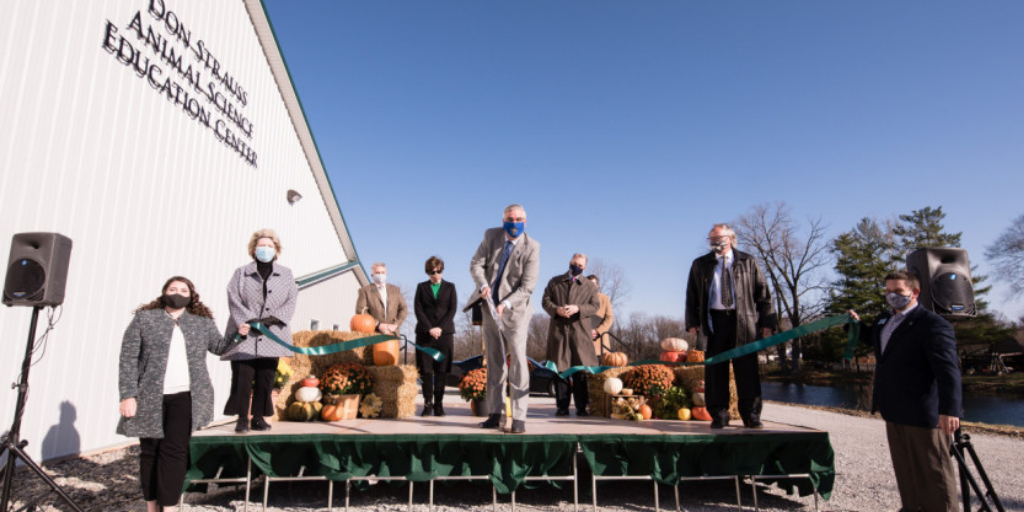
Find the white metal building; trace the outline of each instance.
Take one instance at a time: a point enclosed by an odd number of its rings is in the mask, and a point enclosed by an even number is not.
[[[63,2],[17,0],[5,3],[0,23],[0,253],[5,265],[11,236],[21,232],[60,232],[74,241],[61,317],[32,369],[30,396],[22,430],[29,454],[38,460],[90,452],[132,441],[114,434],[118,415],[118,359],[121,337],[135,307],[158,296],[163,282],[172,275],[189,276],[223,328],[227,320],[226,285],[234,269],[250,261],[246,244],[255,229],[275,228],[284,243],[279,262],[290,267],[298,278],[301,294],[292,330],[346,328],[354,308],[357,287],[368,284],[260,0],[119,0]],[[16,394],[7,384],[16,381],[27,342],[30,307],[0,308],[0,430],[7,430],[13,418]],[[230,367],[211,354],[208,364],[216,388],[218,409],[223,406],[230,378]],[[45,310],[38,331],[45,330]]]

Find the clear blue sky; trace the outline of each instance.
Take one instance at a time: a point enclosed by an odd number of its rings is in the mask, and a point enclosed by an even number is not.
[[[263,0],[362,262],[387,261],[390,280],[411,286],[425,279],[422,262],[434,253],[446,260],[446,278],[456,283],[462,300],[471,292],[468,263],[486,228],[498,226],[504,205],[518,201],[528,209],[527,231],[543,244],[537,302],[548,278],[565,271],[573,251],[624,267],[634,289],[625,310],[679,316],[683,311],[686,276],[691,260],[706,251],[704,239],[712,223],[732,220],[758,202],[787,201],[798,218],[822,216],[832,236],[849,229],[863,216],[888,217],[929,206],[943,206],[949,231],[963,231],[963,245],[985,273],[984,249],[1024,208],[1024,29],[1024,2],[876,1],[840,2],[797,1],[457,0]],[[997,286],[991,298],[994,308],[1014,319],[1024,314],[1024,302],[1005,300],[1005,287]]]

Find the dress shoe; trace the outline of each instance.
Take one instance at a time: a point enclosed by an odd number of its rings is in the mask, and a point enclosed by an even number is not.
[[[581,409],[583,410],[577,410],[576,416],[579,417],[585,417],[589,416],[589,412],[585,409]]]
[[[763,423],[757,419],[749,419],[744,421],[744,426],[749,429],[763,429],[764,427]]]
[[[433,408],[433,412],[434,416],[439,417],[441,417],[446,416],[445,412],[443,408],[442,404],[438,403],[436,404],[435,404]]]
[[[714,418],[710,426],[711,429],[722,429],[729,424],[729,420],[723,420],[719,418]]]
[[[421,412],[420,416],[431,416],[435,415],[435,409],[433,405],[429,404],[425,404],[423,409]]]
[[[249,423],[247,419],[240,417],[236,422],[235,432],[241,434],[249,432]]]
[[[521,420],[513,420],[511,428],[508,432],[515,434],[521,434],[526,432],[525,425],[525,421]]]
[[[487,420],[481,423],[480,426],[483,428],[501,428],[501,414],[490,414]]]
[[[555,416],[561,417],[568,416],[569,416],[569,410],[560,408],[556,410]]]
[[[251,429],[257,431],[267,431],[271,430],[271,425],[265,421],[262,417],[257,417],[252,420]]]

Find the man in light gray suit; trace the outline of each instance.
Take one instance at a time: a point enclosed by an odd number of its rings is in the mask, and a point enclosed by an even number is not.
[[[503,227],[487,229],[482,242],[471,260],[470,271],[477,289],[469,300],[470,305],[481,298],[495,307],[485,306],[489,311],[483,314],[483,332],[488,371],[487,394],[488,409],[491,413],[486,421],[480,425],[484,428],[499,428],[503,426],[504,394],[506,380],[510,380],[512,397],[512,433],[524,433],[528,406],[529,386],[529,370],[526,351],[529,324],[534,312],[530,300],[538,279],[540,243],[525,234],[526,212],[522,205],[514,204],[505,208],[503,215]],[[508,369],[505,364],[506,350],[510,356]]]

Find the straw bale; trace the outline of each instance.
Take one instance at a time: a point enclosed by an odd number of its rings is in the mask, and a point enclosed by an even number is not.
[[[294,393],[301,385],[300,381],[310,375],[320,376],[332,365],[344,362],[358,362],[369,367],[372,363],[372,351],[370,347],[363,347],[327,355],[311,356],[296,354],[290,358],[289,364],[293,372],[289,380],[282,389],[280,394],[275,402],[275,419],[286,419],[286,408],[294,401]],[[367,333],[343,331],[306,331],[293,332],[293,342],[296,347],[312,347],[329,345],[340,342],[362,338],[372,335]]]
[[[612,368],[592,376],[589,379],[590,402],[591,414],[599,416],[610,416],[610,411],[605,410],[606,395],[604,388],[605,381],[610,378],[621,378],[621,375],[633,368],[631,367],[619,367]]]
[[[411,417],[415,415],[415,400],[419,393],[419,387],[417,383],[419,376],[417,368],[413,365],[399,365],[397,366],[371,366],[367,368],[374,377],[373,393],[382,399],[381,418],[400,418]]]
[[[704,366],[679,366],[674,369],[675,375],[675,384],[683,388],[686,392],[688,396],[692,394],[698,386],[705,378]],[[740,419],[738,408],[738,398],[733,370],[730,364],[729,405],[729,411],[731,419],[736,420]]]

